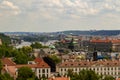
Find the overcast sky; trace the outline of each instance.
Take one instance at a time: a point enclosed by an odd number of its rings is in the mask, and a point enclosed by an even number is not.
[[[0,32],[9,31],[14,31],[41,32],[64,31],[62,30],[107,30],[120,30],[120,0],[0,0]]]

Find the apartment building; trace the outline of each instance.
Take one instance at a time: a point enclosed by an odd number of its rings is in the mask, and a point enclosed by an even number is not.
[[[120,51],[120,39],[110,39],[106,38],[108,39],[93,39],[86,41],[82,41],[81,46],[82,47],[88,50],[92,51],[96,50],[97,51],[105,52],[109,52],[113,51],[118,52]]]
[[[39,58],[37,58],[33,61],[29,61],[28,64],[20,65],[15,64],[10,58],[4,58],[3,57],[2,62],[4,66],[2,72],[3,73],[7,72],[8,73],[13,77],[16,79],[18,74],[18,69],[22,67],[30,67],[33,71],[34,73],[35,71],[35,75],[39,78],[40,78],[44,75],[46,77],[50,77],[51,73],[50,75],[51,72],[50,67],[47,63],[43,62],[45,61]]]
[[[120,53],[120,39],[118,39],[110,41],[112,42],[112,50],[115,51],[119,51]]]
[[[87,61],[83,60],[81,61],[66,61],[61,63],[57,65],[56,69],[59,74],[62,75],[66,75],[68,70],[71,69],[69,70],[73,70],[73,72],[78,73],[82,70],[84,69],[84,70],[88,69],[86,70],[93,70],[100,75],[111,75],[115,77],[116,78],[118,78],[120,74],[120,61],[118,60],[105,60],[91,61]]]

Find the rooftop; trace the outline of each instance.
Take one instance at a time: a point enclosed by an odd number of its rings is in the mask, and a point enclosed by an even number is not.
[[[4,65],[11,66],[15,66],[17,64],[15,63],[10,59],[12,58],[2,58],[1,60],[3,64]]]
[[[53,78],[49,78],[48,80],[71,80],[69,78],[65,77],[57,77]]]
[[[118,60],[113,60],[115,61],[111,60],[105,60],[91,61],[87,61],[84,60],[80,61],[66,61],[62,63],[58,64],[58,67],[83,67],[96,66],[120,66],[120,61]]]

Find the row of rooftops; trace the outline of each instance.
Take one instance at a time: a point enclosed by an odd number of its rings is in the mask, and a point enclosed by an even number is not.
[[[32,68],[50,68],[50,66],[45,62],[43,62],[45,61],[40,58],[37,58],[34,60],[35,64],[17,64],[13,62],[11,58],[4,58],[0,61],[2,61],[3,65],[12,66],[16,66],[14,67],[19,68],[25,66]]]
[[[82,60],[80,61],[66,61],[61,63],[56,66],[61,67],[85,67],[98,66],[109,67],[120,66],[120,60],[104,60],[92,61],[86,60]]]
[[[111,39],[113,40],[107,39],[94,39],[90,40],[90,42],[99,43],[103,42],[104,43],[110,43],[108,42],[115,43],[120,43],[120,39]]]
[[[31,64],[17,65],[17,64],[13,62],[11,58],[2,58],[1,60],[4,66],[3,69],[3,70],[7,71],[6,70],[11,74],[9,75],[14,75],[12,76],[17,77],[15,76],[16,72],[16,68],[26,67],[35,68],[50,68],[50,66],[46,63],[45,63],[43,59],[39,58],[37,58],[33,61],[37,64]],[[68,77],[52,77],[48,78],[48,80],[70,80],[70,78]],[[6,68],[7,66],[7,70]]]
[[[118,38],[106,37],[102,38],[98,37],[94,37],[87,39],[88,40],[90,40],[90,42],[94,42],[98,43],[100,42],[109,43],[107,42],[116,43],[120,43],[120,39]],[[68,38],[62,39],[61,42],[65,42],[63,43],[71,41],[71,38],[73,38],[75,42],[76,41],[84,41],[85,40],[86,41],[86,39],[85,39],[82,40],[82,37],[70,37]]]
[[[79,61],[67,61],[57,64],[57,66],[62,67],[83,67],[98,66],[120,66],[120,60],[104,60],[92,61],[86,60],[83,60]],[[10,58],[3,58],[2,61],[3,65],[12,66],[16,66],[14,67],[19,68],[25,66],[32,68],[50,68],[50,66],[45,62],[43,62],[45,61],[39,58],[37,58],[34,60],[35,64],[22,64],[18,65],[13,62]]]

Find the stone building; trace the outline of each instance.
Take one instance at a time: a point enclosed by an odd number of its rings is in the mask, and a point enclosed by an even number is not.
[[[13,77],[15,78],[13,79],[16,79],[18,74],[18,69],[22,67],[30,67],[38,78],[41,78],[43,75],[48,78],[49,76],[50,78],[51,73],[50,66],[41,59],[39,58],[37,58],[33,61],[29,61],[28,64],[20,65],[15,64],[10,58],[4,58],[1,60],[4,66],[2,72],[3,73],[7,72],[8,73]]]
[[[86,70],[92,70],[99,74],[100,75],[110,75],[116,78],[118,78],[120,74],[120,61],[118,60],[105,60],[91,61],[87,61],[81,60],[83,61],[66,61],[61,63],[57,65],[56,70],[60,75],[66,75],[68,70],[70,69],[71,70],[74,72],[78,73],[82,70],[84,69],[84,70],[88,69]]]

